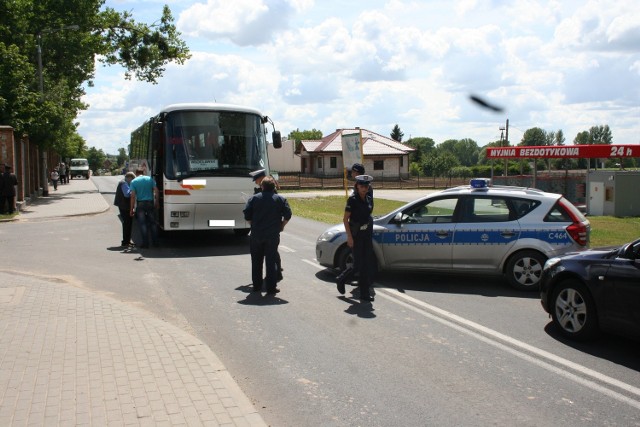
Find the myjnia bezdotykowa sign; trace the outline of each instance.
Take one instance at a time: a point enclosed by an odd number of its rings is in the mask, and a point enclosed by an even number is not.
[[[640,145],[567,145],[563,146],[528,146],[506,147],[487,147],[487,158],[495,159],[510,158],[608,158],[631,157],[640,157]]]

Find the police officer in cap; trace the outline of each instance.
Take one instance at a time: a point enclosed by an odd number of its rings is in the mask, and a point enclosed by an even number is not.
[[[355,177],[365,175],[365,169],[363,165],[359,163],[354,163],[352,166],[351,171],[351,175],[354,179],[355,181]],[[370,182],[368,193],[371,197],[373,201],[373,187]],[[355,194],[357,191],[357,186],[358,185],[354,184],[353,193]]]
[[[244,217],[251,225],[250,247],[252,266],[252,283],[254,292],[261,292],[263,277],[263,262],[266,266],[266,286],[268,295],[274,295],[280,291],[276,286],[277,282],[276,271],[276,261],[277,249],[280,239],[280,233],[291,217],[291,210],[286,199],[275,193],[275,180],[270,176],[264,178],[261,183],[262,192],[253,195],[248,201],[244,210]]]
[[[261,184],[263,180],[266,176],[266,169],[261,169],[249,173],[252,179],[256,186],[254,189],[254,195],[262,191]],[[279,253],[276,247],[276,272],[277,282],[283,281],[283,270],[281,260]],[[277,194],[277,190],[279,187],[277,181],[274,180],[276,190],[273,191]]]
[[[355,192],[347,199],[343,220],[347,236],[347,244],[352,250],[354,262],[352,267],[346,269],[337,279],[337,289],[341,294],[345,294],[345,283],[351,280],[354,274],[358,273],[358,281],[361,301],[374,301],[370,293],[370,288],[373,278],[374,259],[372,237],[373,220],[372,216],[373,206],[373,198],[369,193],[372,177],[368,175],[360,175],[356,177]]]

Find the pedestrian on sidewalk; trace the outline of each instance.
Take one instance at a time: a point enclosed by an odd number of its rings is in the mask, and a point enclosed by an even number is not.
[[[117,186],[114,201],[114,205],[118,206],[119,212],[118,216],[122,224],[122,236],[121,247],[127,247],[131,245],[131,239],[133,219],[129,212],[131,204],[130,199],[131,192],[130,185],[136,175],[132,172],[127,172],[123,180],[120,181]]]
[[[50,178],[54,187],[54,191],[57,190],[58,183],[59,177],[60,176],[57,170],[55,169],[53,169],[50,174]]]
[[[266,265],[266,281],[267,295],[274,295],[279,292],[277,286],[277,251],[280,240],[280,233],[291,218],[292,213],[286,198],[275,193],[275,179],[269,175],[262,179],[261,185],[262,191],[254,195],[247,201],[244,211],[245,220],[251,224],[250,247],[252,270],[252,283],[254,292],[262,291],[263,275],[263,264]]]
[[[66,184],[68,183],[67,172],[67,168],[65,163],[61,162],[59,166],[58,170],[60,177],[60,183],[62,184]]]
[[[143,169],[136,169],[136,178],[131,181],[130,188],[130,217],[135,215],[138,226],[142,235],[142,243],[141,248],[149,248],[149,232],[151,235],[151,241],[154,246],[158,246],[158,230],[155,213],[159,203],[158,189],[155,180],[150,176],[146,176]]]
[[[17,181],[16,175],[11,172],[11,165],[5,164],[3,173],[0,180],[0,214],[7,213],[12,215],[15,210],[15,201]]]

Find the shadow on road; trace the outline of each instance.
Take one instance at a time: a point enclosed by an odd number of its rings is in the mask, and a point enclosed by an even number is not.
[[[640,342],[627,338],[610,334],[602,333],[597,339],[587,342],[572,341],[562,336],[553,323],[549,322],[544,329],[549,336],[562,343],[577,350],[601,359],[607,360],[613,363],[624,366],[630,369],[640,372]]]

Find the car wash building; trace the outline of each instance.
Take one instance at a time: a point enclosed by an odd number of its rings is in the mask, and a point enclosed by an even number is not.
[[[597,216],[607,215],[620,217],[635,216],[640,216],[640,199],[637,195],[637,190],[640,186],[640,172],[620,170],[588,170],[586,176],[586,181],[584,185],[586,211],[588,215]],[[528,146],[506,147],[487,147],[487,158],[494,159],[507,159],[568,158],[622,158],[629,157],[640,158],[640,145],[568,145],[564,146]],[[537,187],[536,182],[537,171],[534,169],[531,187]]]

